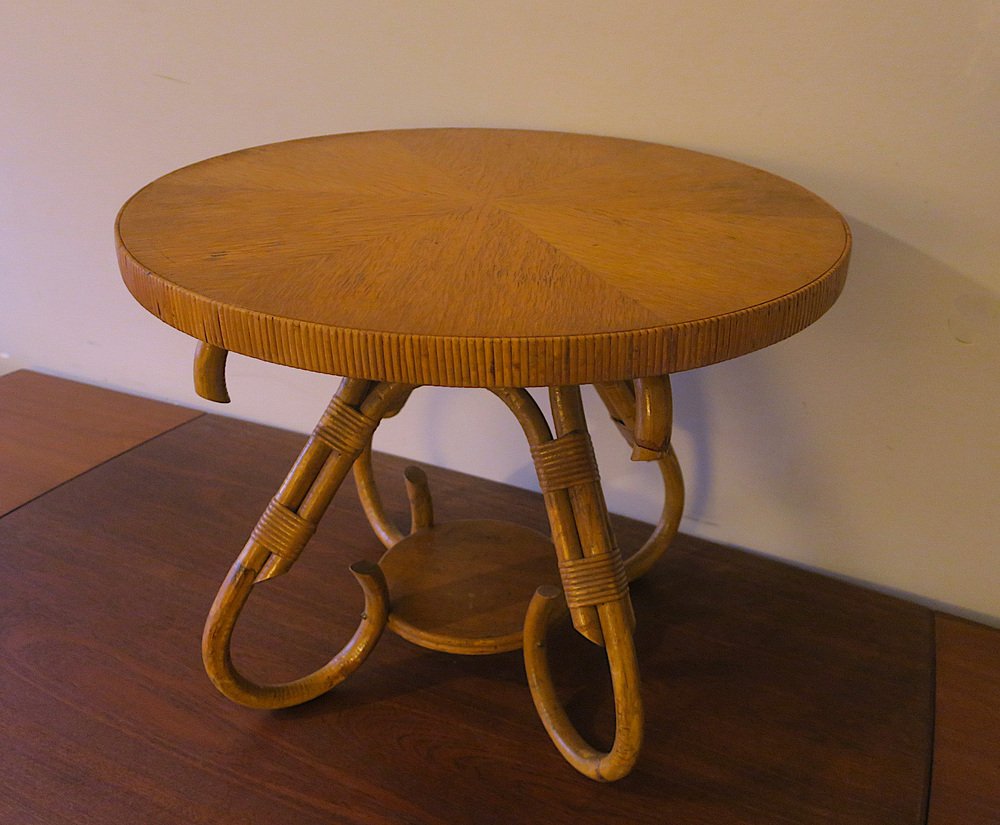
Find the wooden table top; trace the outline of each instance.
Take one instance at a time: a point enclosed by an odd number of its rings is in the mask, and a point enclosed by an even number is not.
[[[425,129],[333,135],[261,146],[195,163],[150,183],[125,203],[115,228],[124,282],[140,303],[163,321],[209,344],[270,361],[330,374],[447,386],[528,386],[580,383],[664,374],[717,362],[769,345],[804,328],[832,305],[844,284],[851,236],[842,216],[822,200],[794,183],[743,164],[678,148],[607,137],[511,130]]]

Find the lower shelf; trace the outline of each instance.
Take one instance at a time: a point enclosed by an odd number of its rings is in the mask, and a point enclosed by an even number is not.
[[[392,606],[387,627],[409,641],[426,648],[459,654],[488,654],[516,650],[522,647],[522,627],[527,606],[537,586],[559,583],[558,569],[553,545],[547,536],[528,528],[499,520],[463,520],[445,523],[408,536],[385,553],[379,563],[387,579]]]

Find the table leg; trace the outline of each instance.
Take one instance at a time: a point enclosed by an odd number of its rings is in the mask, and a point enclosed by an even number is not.
[[[646,573],[664,553],[678,530],[684,506],[684,484],[681,469],[670,441],[672,425],[672,400],[669,375],[652,379],[642,379],[634,384],[630,381],[596,384],[595,388],[627,443],[633,447],[633,460],[655,460],[659,468],[664,488],[664,500],[659,521],[645,544],[626,558],[625,565],[629,580],[634,581]]]
[[[406,537],[386,513],[375,480],[370,441],[359,456],[353,467],[355,483],[361,504],[372,530],[386,548],[392,548]],[[420,468],[410,465],[404,471],[404,479],[411,512],[411,523],[410,534],[433,526],[433,505],[426,475]]]
[[[529,685],[537,711],[555,746],[571,765],[586,776],[599,781],[612,781],[627,775],[636,761],[643,737],[643,711],[639,687],[639,676],[632,634],[634,620],[624,563],[612,533],[581,402],[579,386],[553,387],[549,394],[557,437],[553,438],[545,419],[529,394],[523,389],[496,390],[516,415],[527,435],[548,513],[559,564],[562,588],[539,587],[529,604],[524,627],[524,656]],[[589,640],[606,648],[615,699],[616,731],[610,751],[602,753],[588,744],[576,730],[556,696],[546,655],[546,635],[550,625],[566,606],[577,630]]]
[[[265,511],[223,583],[210,610],[203,634],[202,651],[206,671],[217,688],[227,697],[242,704],[259,708],[277,708],[302,703],[322,694],[346,678],[363,662],[385,627],[390,603],[384,576],[376,563],[361,561],[350,567],[365,594],[365,609],[355,635],[326,665],[299,679],[281,684],[257,684],[240,673],[233,664],[230,647],[233,630],[254,586],[288,571],[308,542],[322,516],[358,456],[366,449],[381,419],[403,404],[412,386],[346,379],[326,410],[281,487]]]
[[[193,373],[195,389],[198,395],[206,399],[220,403],[229,403],[230,399],[226,384],[225,372],[228,350],[203,342],[199,342],[196,350]]]

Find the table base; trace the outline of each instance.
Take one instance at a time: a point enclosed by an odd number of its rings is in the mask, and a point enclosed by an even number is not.
[[[255,708],[280,708],[311,700],[345,679],[363,662],[386,627],[423,647],[469,654],[501,652],[523,646],[528,683],[538,714],[556,747],[573,767],[593,780],[610,781],[626,775],[634,766],[642,742],[643,718],[638,669],[632,635],[635,621],[627,584],[645,572],[665,550],[678,525],[683,504],[683,482],[670,444],[670,384],[665,377],[596,386],[612,417],[633,448],[633,459],[658,461],[666,488],[663,515],[648,542],[624,560],[611,531],[578,386],[550,387],[554,435],[534,399],[522,388],[493,389],[519,420],[530,446],[551,527],[552,539],[517,525],[487,519],[435,525],[430,492],[423,472],[411,466],[405,474],[411,509],[411,532],[405,537],[384,513],[371,469],[371,439],[381,419],[399,413],[414,386],[346,379],[321,418],[281,488],[269,504],[216,596],[204,629],[202,649],[206,671],[218,689],[230,699]],[[229,648],[235,624],[254,586],[287,572],[305,547],[341,483],[353,468],[363,507],[377,536],[388,549],[379,562],[359,561],[350,567],[365,594],[365,609],[355,635],[325,666],[299,679],[282,684],[262,685],[241,674],[234,665]],[[548,626],[567,611],[578,633],[606,650],[615,698],[616,728],[614,744],[607,753],[596,750],[580,737],[557,698],[545,654]],[[202,351],[196,361],[197,385],[218,398],[224,397],[223,358]]]

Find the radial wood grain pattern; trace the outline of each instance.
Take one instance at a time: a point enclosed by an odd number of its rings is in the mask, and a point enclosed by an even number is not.
[[[116,230],[120,265],[126,284],[142,305],[166,322],[209,344],[275,362],[322,372],[398,382],[460,386],[520,386],[588,383],[668,373],[731,358],[789,336],[815,320],[833,303],[843,286],[850,246],[850,233],[837,211],[798,185],[739,163],[677,148],[615,138],[512,130],[430,129],[334,135],[257,147],[197,163],[148,184],[121,209]]]

